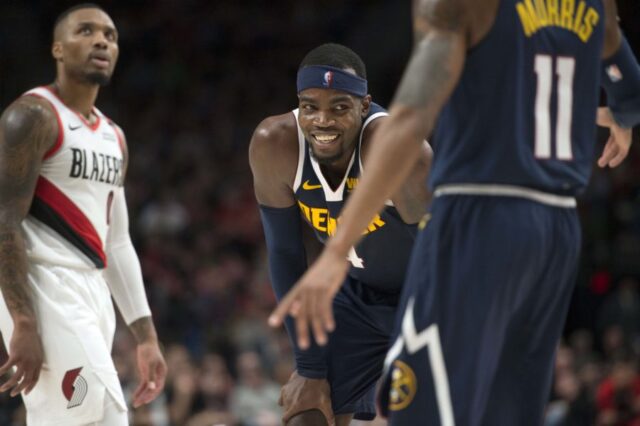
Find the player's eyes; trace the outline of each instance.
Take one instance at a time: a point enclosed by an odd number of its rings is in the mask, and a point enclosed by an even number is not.
[[[81,27],[79,31],[80,34],[85,35],[89,35],[93,32],[92,31],[90,27]]]
[[[334,110],[340,112],[344,111],[348,109],[348,106],[346,105],[338,105],[334,107]]]
[[[302,109],[306,111],[313,111],[315,109],[312,105],[306,104],[304,105],[302,105]]]

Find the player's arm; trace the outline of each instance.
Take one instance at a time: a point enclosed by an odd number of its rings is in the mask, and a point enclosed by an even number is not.
[[[336,234],[329,241],[322,255],[299,282],[294,290],[281,303],[270,318],[271,325],[278,325],[287,313],[293,311],[297,313],[296,317],[299,345],[304,346],[309,343],[309,326],[318,341],[326,341],[326,331],[331,331],[335,327],[332,310],[332,301],[344,278],[347,268],[345,259],[351,246],[357,243],[370,220],[383,206],[385,200],[395,193],[408,176],[415,164],[424,139],[432,130],[440,111],[456,86],[463,69],[467,47],[472,39],[469,16],[490,16],[481,9],[488,9],[495,14],[495,8],[474,0],[421,0],[414,9],[414,18],[423,36],[417,41],[390,110],[390,116],[374,134],[367,167],[356,189],[346,204]]]
[[[602,107],[598,109],[597,121],[598,125],[610,128],[610,136],[598,161],[600,167],[615,167],[622,163],[628,154],[632,139],[632,127],[640,123],[640,68],[634,55],[627,41],[619,28],[617,10],[615,0],[608,0],[604,1],[605,9],[605,37],[602,55],[601,72],[602,85],[607,95],[608,107]]]
[[[37,318],[27,280],[27,260],[25,246],[20,227],[30,208],[43,158],[47,151],[52,148],[58,136],[57,120],[50,106],[43,100],[32,97],[23,97],[14,102],[3,114],[0,120],[0,287],[4,301],[13,321],[14,329],[8,350],[10,359],[0,368],[0,376],[15,366],[17,369],[14,375],[0,387],[0,391],[11,389],[11,394],[15,395],[24,390],[29,392],[37,382],[43,358],[42,347],[38,333]]]
[[[297,128],[293,114],[289,113],[279,116],[269,117],[259,124],[253,134],[249,148],[249,160],[252,171],[255,195],[259,205],[267,249],[271,283],[278,300],[283,299],[307,268],[307,256],[304,242],[314,245],[305,236],[299,210],[292,189],[297,169],[298,157]],[[285,324],[294,348],[297,372],[302,376],[317,379],[326,377],[326,365],[324,359],[324,352],[316,346],[304,352],[296,345],[294,323],[289,319]]]
[[[423,140],[423,144],[417,155],[416,162],[404,183],[400,187],[400,189],[391,196],[391,200],[404,222],[408,224],[414,224],[419,222],[426,212],[427,205],[431,198],[426,183],[430,168],[433,153],[429,144]],[[363,138],[366,141],[370,140],[378,127],[388,118],[381,117],[370,124],[366,129]],[[370,148],[370,144],[363,145],[365,152],[363,153],[364,173],[366,172],[369,159],[367,155]]]
[[[110,224],[106,243],[107,263],[104,275],[112,296],[125,322],[134,336],[137,343],[137,356],[141,379],[139,386],[134,393],[134,406],[145,404],[153,400],[163,390],[166,373],[166,365],[160,351],[157,333],[153,323],[145,291],[140,262],[130,237],[128,212],[124,189],[121,184],[114,192],[114,196],[110,214]],[[123,143],[123,184],[127,169],[128,159],[128,151],[124,135],[120,129],[116,128]]]

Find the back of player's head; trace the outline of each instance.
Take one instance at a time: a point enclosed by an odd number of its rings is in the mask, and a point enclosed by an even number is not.
[[[353,69],[357,76],[366,79],[366,68],[364,63],[357,53],[346,46],[334,43],[326,43],[315,48],[308,53],[303,59],[299,67],[300,69],[309,66],[317,65],[330,66],[341,69]]]
[[[63,23],[68,16],[74,12],[78,10],[87,9],[97,9],[107,13],[101,6],[95,3],[85,2],[86,3],[81,3],[70,7],[65,10],[59,14],[54,22],[53,29],[53,36],[56,41],[56,32],[61,23]]]

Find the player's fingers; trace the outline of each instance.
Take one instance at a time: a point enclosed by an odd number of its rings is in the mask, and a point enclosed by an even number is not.
[[[33,379],[33,372],[26,372],[23,376],[21,381],[11,390],[10,394],[13,398],[14,397],[18,395],[24,391],[27,387],[32,387]]]
[[[278,304],[274,310],[269,317],[268,322],[271,327],[276,327],[280,326],[283,322],[287,314],[290,310],[291,305],[295,300],[297,296],[298,292],[298,287],[295,287],[289,291],[289,292]]]
[[[14,358],[10,356],[7,360],[0,368],[0,376],[1,376],[8,372],[10,369],[15,363],[15,362]]]
[[[299,314],[295,317],[296,336],[297,334],[298,345],[301,349],[306,350],[309,346],[309,325],[307,315],[307,311],[306,306],[303,301]]]
[[[320,313],[321,307],[319,306],[323,301],[316,299],[312,301],[311,312],[311,324],[314,337],[317,344],[322,346],[326,344],[327,338]]]
[[[15,387],[19,382],[23,375],[23,371],[22,368],[18,367],[18,368],[14,374],[1,386],[0,387],[0,392],[4,392]]]
[[[621,164],[627,156],[628,152],[628,149],[620,148],[618,148],[618,152],[617,153],[609,162],[609,167],[614,168]]]
[[[333,315],[332,304],[332,299],[328,298],[322,306],[322,310],[320,313],[323,324],[326,331],[331,332],[335,329],[335,323]]]
[[[616,146],[612,135],[609,139],[604,148],[601,156],[598,161],[598,165],[601,167],[606,167],[611,159],[615,156],[615,152]]]
[[[156,374],[155,383],[158,390],[160,391],[164,388],[167,371],[167,367],[164,361],[160,361],[157,363]]]
[[[133,397],[133,405],[135,409],[141,405],[142,405],[142,396],[144,393],[146,389],[146,381],[141,381],[138,386],[134,392]]]

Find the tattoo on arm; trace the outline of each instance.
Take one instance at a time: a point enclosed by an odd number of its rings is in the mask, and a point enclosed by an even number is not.
[[[138,319],[130,324],[129,328],[134,336],[138,344],[145,342],[152,341],[157,341],[157,334],[151,317],[147,316]]]
[[[455,87],[462,71],[466,52],[467,39],[465,21],[462,1],[456,0],[421,0],[414,10],[417,21],[425,22],[428,29],[422,38],[418,40],[393,102],[422,112],[423,123],[420,127],[421,134],[417,136],[422,140],[432,129],[437,115]]]
[[[0,288],[10,313],[15,321],[32,321],[36,319],[27,282],[27,262],[24,242],[20,228],[20,224],[28,212],[35,188],[43,155],[49,148],[57,136],[57,127],[50,125],[56,122],[50,111],[32,100],[20,99],[8,108],[0,119]]]

